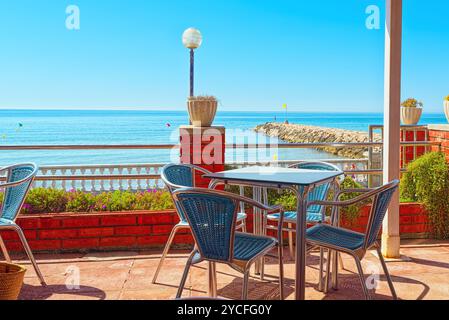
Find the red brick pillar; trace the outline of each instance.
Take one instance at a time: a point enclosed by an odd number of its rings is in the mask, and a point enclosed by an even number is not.
[[[189,126],[180,126],[180,162],[184,164],[194,164],[212,172],[217,172],[224,171],[225,167],[225,129],[223,126],[203,127],[194,127],[189,125]],[[209,181],[210,180],[202,178],[202,173],[197,172],[195,178],[195,187],[208,187]]]
[[[428,126],[429,130],[429,139],[431,142],[435,142],[439,144],[440,144],[440,146],[436,145],[432,147],[432,151],[441,151],[446,154],[446,158],[449,162],[449,125],[447,124],[443,124],[441,125],[430,125]]]
[[[403,126],[401,129],[401,142],[424,142],[428,140],[427,133],[427,129],[423,128],[424,129],[413,127],[407,128],[407,126]],[[409,163],[423,155],[427,152],[427,147],[423,146],[405,146],[401,148],[401,168],[405,168]]]

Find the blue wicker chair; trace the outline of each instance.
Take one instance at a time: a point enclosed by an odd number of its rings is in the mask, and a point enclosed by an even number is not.
[[[209,171],[195,165],[183,164],[167,164],[162,170],[161,177],[170,193],[171,194],[178,189],[194,187],[195,183],[194,184],[195,174],[198,172],[205,174],[209,174]],[[191,229],[184,215],[181,210],[180,211],[176,202],[175,203],[176,210],[180,221],[177,225],[175,225],[171,232],[167,243],[162,254],[161,258],[153,278],[152,283],[156,283],[158,275],[164,262],[173,241],[178,232],[184,229]],[[241,209],[238,215],[238,220],[237,229],[240,229],[244,232],[246,232],[246,224],[247,214]]]
[[[250,268],[255,261],[268,255],[273,248],[277,248],[279,263],[279,278],[280,298],[283,299],[283,272],[282,249],[282,230],[283,210],[281,206],[269,207],[248,198],[222,191],[189,188],[175,191],[173,195],[178,207],[189,223],[195,240],[195,247],[188,259],[177,294],[177,298],[181,298],[190,267],[204,261],[209,261],[209,284],[212,297],[217,296],[216,263],[223,263],[244,274],[242,299],[247,301],[248,293],[248,284]],[[277,239],[266,236],[258,236],[246,233],[236,232],[237,213],[242,202],[270,213],[279,212],[280,220]]]
[[[6,173],[6,183],[0,184],[0,189],[4,189],[4,200],[1,208],[0,219],[0,231],[9,230],[17,233],[28,257],[29,258],[42,285],[46,286],[44,278],[35,260],[22,229],[15,223],[15,221],[20,212],[28,192],[37,173],[37,166],[34,164],[19,164],[13,166],[5,167],[0,169],[0,173]],[[4,243],[0,235],[0,246],[4,256],[7,261],[11,263],[11,259]]]
[[[376,249],[390,288],[393,298],[398,299],[389,273],[381,252],[379,243],[377,241],[385,215],[393,195],[398,190],[399,181],[396,180],[377,189],[365,189],[341,190],[338,195],[337,200],[343,193],[361,193],[363,194],[351,200],[345,201],[317,201],[310,203],[310,206],[331,206],[337,208],[345,207],[356,204],[365,202],[372,198],[372,205],[365,234],[355,232],[342,228],[338,227],[338,210],[334,211],[336,214],[332,217],[333,225],[319,224],[307,230],[307,243],[312,246],[317,246],[328,250],[328,254],[339,252],[351,255],[355,260],[363,290],[366,299],[370,299],[369,291],[365,284],[365,280],[361,263],[367,251],[372,248]],[[327,264],[326,288],[329,281],[330,259],[328,259]],[[334,268],[334,272],[338,273],[338,268]]]
[[[290,166],[290,168],[314,170],[327,171],[341,171],[339,168],[332,164],[321,162],[307,162],[303,161]],[[306,219],[308,224],[318,224],[316,223],[326,222],[325,207],[316,205],[308,207]],[[293,233],[297,230],[293,226],[297,220],[297,211],[292,212],[285,212],[284,222],[288,224],[288,228],[283,229],[288,232],[289,240],[289,246],[290,254],[293,258],[294,254],[293,239]],[[333,184],[328,183],[320,186],[312,190],[308,197],[308,201],[326,200]],[[279,216],[276,214],[267,215],[267,220],[272,221],[279,222]],[[272,228],[270,225],[266,224],[266,228]]]

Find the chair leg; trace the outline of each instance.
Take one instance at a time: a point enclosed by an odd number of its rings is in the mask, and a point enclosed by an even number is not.
[[[13,262],[12,261],[10,257],[7,249],[3,240],[1,236],[0,237],[0,246],[4,256],[5,260],[9,263]]]
[[[289,245],[290,255],[293,260],[295,258],[293,242],[293,231],[288,231],[288,237]],[[292,224],[290,223],[288,223],[288,229],[292,230]]]
[[[242,293],[242,300],[248,300],[248,289],[249,273],[249,269],[244,272],[243,284]]]
[[[338,253],[338,256],[339,262],[338,262],[340,270],[344,270],[344,266],[342,257],[341,253]]]
[[[323,264],[324,254],[324,250],[321,246],[319,250],[320,252],[319,269],[319,281],[318,290],[322,292],[323,290]]]
[[[338,290],[338,270],[339,272],[338,265],[338,261],[339,253],[338,251],[334,251],[334,253],[332,257],[332,269],[333,267],[332,274],[332,286],[334,290]]]
[[[384,259],[380,248],[378,247],[376,247],[377,252],[383,269],[388,282],[388,284],[394,300],[397,300],[398,298],[392,281],[391,277]]]
[[[175,226],[172,230],[169,237],[168,241],[165,247],[158,265],[155,273],[152,280],[152,283],[155,284],[157,280],[158,275],[166,257],[176,234],[180,228],[177,226]]]
[[[24,248],[26,253],[32,264],[38,277],[39,277],[41,284],[41,285],[46,286],[46,283],[44,278],[39,268],[32,252],[29,246],[25,236],[22,230],[18,227],[14,229],[18,235]]]
[[[244,219],[243,222],[242,231],[243,233],[247,233],[247,228],[246,219]]]
[[[283,256],[283,248],[282,243],[281,243],[278,248],[279,266],[279,282],[280,296],[280,300],[284,300],[284,275]]]
[[[209,293],[210,297],[215,298],[217,297],[217,282],[216,267],[216,263],[214,262],[209,262],[208,265],[208,273],[209,289]]]
[[[329,290],[330,272],[330,264],[332,256],[332,252],[329,248],[327,251],[326,266],[326,273],[324,287],[324,293],[327,294]]]
[[[184,288],[187,278],[192,262],[193,258],[195,254],[195,251],[193,251],[189,257],[181,279],[180,285],[179,285],[176,297],[177,299],[181,298]]]
[[[356,256],[354,256],[355,261],[357,266],[358,272],[362,287],[363,292],[366,300],[371,300],[371,297],[367,288],[366,283],[366,282],[363,270],[360,259]]]

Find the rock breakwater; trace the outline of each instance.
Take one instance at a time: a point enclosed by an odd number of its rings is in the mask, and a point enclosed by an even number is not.
[[[274,123],[268,123],[258,126],[253,130],[271,137],[276,137],[288,143],[362,143],[369,142],[369,136],[367,132],[363,132],[332,128],[294,124]],[[316,149],[321,150],[336,155],[347,158],[357,159],[366,158],[368,155],[368,147],[321,147]],[[381,141],[381,135],[374,135],[374,141],[377,142]]]

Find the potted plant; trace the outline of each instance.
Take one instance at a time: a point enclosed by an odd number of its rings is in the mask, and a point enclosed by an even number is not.
[[[194,96],[189,98],[187,103],[188,105],[188,110],[191,123],[194,127],[210,127],[214,120],[216,114],[218,103],[217,99],[213,96]]]
[[[405,125],[416,125],[419,121],[421,117],[422,113],[422,111],[423,103],[413,98],[409,98],[401,104],[401,122]]]
[[[446,117],[449,123],[449,94],[444,100],[444,110]]]

